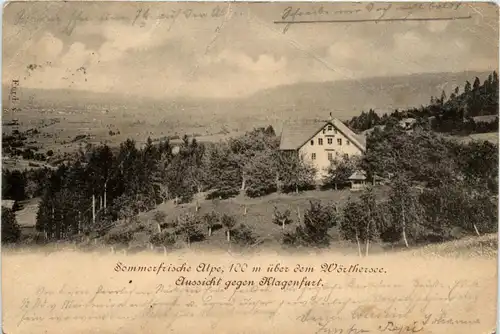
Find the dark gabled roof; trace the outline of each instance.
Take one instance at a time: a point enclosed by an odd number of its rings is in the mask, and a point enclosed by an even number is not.
[[[364,152],[366,148],[366,139],[362,136],[357,135],[338,119],[334,119],[326,121],[318,121],[300,124],[288,124],[284,126],[281,135],[280,146],[280,150],[296,150],[300,148],[318,133],[326,126],[330,124],[332,125],[345,136],[355,145]]]
[[[296,150],[302,146],[311,138],[320,131],[324,127],[325,123],[323,122],[312,122],[314,123],[294,124],[288,124],[284,126],[281,134],[280,145],[280,150]]]

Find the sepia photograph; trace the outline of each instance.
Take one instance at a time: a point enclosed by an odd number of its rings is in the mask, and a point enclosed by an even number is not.
[[[2,51],[2,209],[1,228],[2,262],[2,328],[4,333],[316,333],[347,334],[373,333],[494,334],[497,327],[498,194],[499,12],[495,2],[254,2],[18,1],[3,6]]]

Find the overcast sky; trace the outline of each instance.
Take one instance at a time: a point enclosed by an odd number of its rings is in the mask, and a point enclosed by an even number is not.
[[[11,3],[4,9],[3,42],[3,84],[20,77],[22,86],[54,89],[61,88],[126,93],[157,97],[169,96],[228,97],[249,95],[259,90],[286,84],[308,81],[326,81],[429,72],[476,70],[496,70],[498,66],[498,8],[491,4],[463,4],[458,8],[416,8],[411,12],[395,3],[386,12],[384,17],[443,17],[472,15],[471,19],[448,21],[426,21],[303,24],[291,25],[284,35],[283,26],[272,22],[281,19],[287,7],[293,7],[291,12],[315,11],[320,14],[296,16],[296,20],[318,20],[375,18],[380,16],[387,4],[375,3],[375,7],[367,7],[369,3],[331,4],[321,4],[285,3],[264,4],[114,3],[29,2],[25,3]],[[350,15],[337,11],[359,9],[358,13]],[[34,70],[26,70],[29,64],[42,65]],[[208,14],[203,19],[194,15],[203,13]],[[178,12],[176,20],[167,17]]]

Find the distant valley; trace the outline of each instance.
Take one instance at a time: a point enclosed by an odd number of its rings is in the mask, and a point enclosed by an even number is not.
[[[58,127],[64,128],[66,123],[70,123],[74,136],[95,131],[100,133],[93,137],[98,141],[102,141],[110,129],[116,132],[120,130],[121,136],[114,139],[130,136],[141,142],[149,136],[156,138],[175,134],[180,136],[184,134],[219,138],[224,134],[246,131],[258,126],[272,125],[279,132],[284,121],[300,122],[307,119],[326,118],[331,111],[333,116],[343,120],[359,114],[363,110],[374,109],[380,113],[428,104],[431,96],[439,96],[444,89],[448,94],[458,85],[462,86],[466,80],[472,82],[477,75],[483,81],[490,72],[461,72],[459,73],[437,73],[390,77],[380,77],[357,80],[347,80],[331,82],[314,82],[289,85],[261,91],[248,97],[221,100],[181,97],[175,99],[168,97],[164,99],[143,98],[130,95],[119,95],[70,90],[50,90],[23,88],[21,82],[18,92],[20,113],[4,112],[4,121],[18,119],[24,126],[34,126],[42,119],[59,119]],[[3,85],[3,109],[8,108],[8,87]],[[78,122],[85,125],[74,127]]]

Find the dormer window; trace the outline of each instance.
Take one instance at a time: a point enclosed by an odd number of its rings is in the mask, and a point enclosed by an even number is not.
[[[333,129],[332,125],[328,125],[328,131],[334,130]]]

